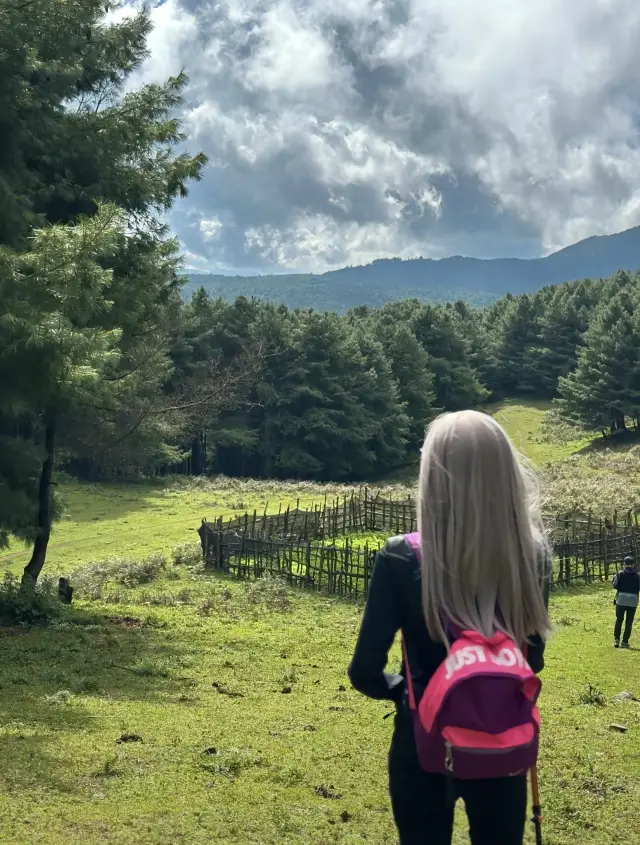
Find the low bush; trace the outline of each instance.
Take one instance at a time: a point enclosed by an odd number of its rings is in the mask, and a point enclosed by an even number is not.
[[[545,413],[540,426],[539,435],[536,440],[541,443],[551,443],[563,445],[585,440],[586,442],[594,436],[579,426],[569,422],[561,416],[557,408],[552,408]]]
[[[119,583],[127,587],[133,587],[152,582],[166,569],[167,563],[163,555],[159,553],[153,553],[146,558],[139,561],[128,561],[116,574],[114,580]]]
[[[174,564],[192,567],[199,566],[202,562],[202,549],[200,544],[196,542],[192,543],[185,542],[174,547],[172,551],[172,559]]]
[[[604,707],[607,703],[606,695],[598,688],[589,683],[580,693],[578,697],[578,701],[581,705]]]
[[[15,625],[20,626],[40,625],[47,624],[61,618],[65,612],[65,608],[58,598],[57,587],[53,581],[45,578],[37,586],[23,585],[13,574],[7,573],[0,585],[0,625],[7,626]]]
[[[121,585],[129,588],[149,583],[157,579],[166,568],[167,564],[165,557],[159,553],[153,553],[146,558],[139,560],[121,557],[114,557],[89,563],[74,571],[72,578],[72,582],[79,595],[90,600],[101,600],[104,596],[104,587],[109,583]]]
[[[249,604],[265,606],[268,610],[275,611],[288,611],[291,607],[291,598],[289,594],[289,589],[284,579],[270,575],[265,576],[253,582],[245,584],[245,591],[246,599]]]

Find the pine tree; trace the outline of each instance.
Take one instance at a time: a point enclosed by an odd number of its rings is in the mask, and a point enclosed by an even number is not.
[[[290,394],[292,374],[298,374],[298,352],[295,343],[304,315],[290,311],[284,306],[266,305],[259,315],[255,328],[256,335],[265,345],[265,367],[261,378],[256,386],[253,405],[250,412],[252,428],[257,434],[257,445],[255,450],[258,461],[256,473],[268,478],[279,472],[278,468],[282,466],[281,451],[285,446],[287,437],[282,435],[291,423],[287,398]]]
[[[44,451],[33,522],[38,538],[24,577],[36,579],[42,567],[51,526],[51,484],[57,448],[66,417],[78,422],[85,415],[85,431],[112,429],[118,438],[142,429],[153,407],[157,384],[168,372],[167,344],[178,295],[175,250],[156,214],[186,192],[186,181],[199,177],[206,158],[175,152],[182,138],[178,121],[170,114],[180,102],[186,79],[182,74],[161,86],[150,85],[125,93],[125,83],[146,56],[146,39],[151,28],[148,10],[111,25],[104,24],[104,5],[93,0],[31,0],[27,3],[4,3],[0,11],[0,243],[17,251],[3,259],[12,266],[0,297],[0,310],[11,322],[19,310],[16,284],[35,287],[25,298],[33,302],[34,314],[54,314],[50,299],[60,276],[54,262],[64,260],[64,249],[72,250],[73,262],[83,265],[85,281],[93,272],[92,265],[109,274],[109,298],[91,295],[93,288],[75,292],[74,311],[66,300],[68,328],[48,335],[47,344],[59,343],[46,360],[37,342],[30,346],[30,354],[41,357],[42,367],[31,361],[30,380],[12,385],[13,397],[0,399],[0,433],[17,432]],[[110,400],[100,406],[92,392],[90,402],[82,390],[74,394],[77,407],[60,387],[62,375],[55,362],[70,360],[67,344],[93,331],[95,355],[105,354],[105,367],[92,360],[84,371],[98,374],[119,389],[107,391]],[[107,201],[127,214],[127,226],[106,226],[110,244],[99,244],[99,234],[85,218],[100,214],[100,203]],[[138,397],[140,414],[133,420],[126,398]],[[162,449],[162,426],[157,426],[153,446]],[[83,232],[92,234],[93,243],[78,245]],[[33,227],[54,224],[41,235]],[[112,345],[107,351],[98,341],[106,337]],[[115,420],[128,407],[130,419]],[[33,261],[40,262],[37,274],[33,269]],[[0,354],[11,354],[7,346]]]
[[[511,396],[519,392],[536,392],[537,382],[537,367],[536,356],[531,353],[538,345],[537,322],[539,314],[539,307],[536,299],[525,294],[510,300],[504,309],[500,323],[496,326],[497,342],[495,354],[501,382],[500,387],[504,394]]]
[[[404,453],[406,420],[389,367],[379,344],[336,315],[307,312],[294,315],[286,327],[288,339],[282,338],[279,354],[275,355],[275,368],[270,367],[259,393],[261,409],[261,441],[268,446],[265,468],[280,476],[308,477],[324,479],[353,479],[364,478],[400,461]]]
[[[409,429],[407,435],[409,457],[417,455],[429,421],[436,415],[434,384],[434,376],[430,366],[429,356],[406,324],[386,320],[377,325],[377,330],[380,334],[386,356],[390,363],[392,373],[397,385],[399,401],[404,405],[408,417]]]
[[[464,302],[458,301],[447,307],[457,334],[462,338],[465,345],[467,359],[480,384],[485,391],[491,392],[490,385],[495,379],[497,365],[490,339],[490,332],[485,321],[486,309],[471,308]]]
[[[360,326],[355,335],[366,371],[362,379],[356,378],[355,391],[366,414],[369,426],[368,465],[363,461],[353,468],[352,477],[362,479],[387,472],[401,465],[405,461],[410,423],[406,405],[402,399],[400,387],[394,376],[393,365],[385,354],[383,345],[376,338],[371,326],[365,323]]]
[[[602,301],[584,338],[584,345],[578,356],[578,366],[574,372],[559,380],[559,390],[561,398],[558,402],[562,415],[571,421],[579,423],[587,429],[613,433],[626,427],[626,416],[637,420],[640,415],[640,364],[638,352],[640,348],[640,314],[636,301],[623,289],[611,299]]]
[[[445,410],[459,410],[476,406],[487,398],[488,392],[482,385],[469,360],[466,343],[460,332],[459,328],[444,308],[427,305],[419,305],[412,311],[411,324],[417,339],[429,356],[429,365],[434,374],[435,381],[436,405]]]
[[[583,335],[589,325],[581,309],[576,308],[571,291],[563,287],[556,288],[539,319],[539,346],[534,363],[537,373],[540,394],[551,398],[557,394],[559,378],[568,376],[576,367],[578,352],[581,346]]]
[[[3,305],[0,321],[0,416],[5,432],[14,426],[18,438],[27,441],[21,450],[27,458],[39,451],[41,463],[38,486],[34,486],[33,460],[27,460],[24,474],[10,462],[2,462],[3,476],[0,487],[21,491],[23,495],[0,514],[0,536],[11,532],[25,539],[35,538],[33,554],[24,574],[36,581],[43,566],[54,514],[52,491],[56,443],[60,416],[79,403],[88,400],[104,401],[103,376],[118,363],[120,330],[92,326],[92,317],[107,305],[112,273],[100,266],[99,260],[115,250],[119,231],[125,224],[117,210],[105,208],[102,213],[73,227],[60,226],[36,230],[30,253],[18,254],[6,249],[0,251],[0,301]]]
[[[184,445],[191,453],[190,473],[201,474],[216,465],[218,470],[231,474],[243,475],[247,464],[253,468],[251,461],[247,460],[257,447],[257,434],[251,427],[249,412],[251,403],[249,395],[254,388],[256,379],[264,368],[261,359],[263,345],[253,329],[264,306],[256,301],[240,297],[233,304],[211,299],[202,288],[194,294],[191,301],[183,310],[181,323],[172,344],[173,373],[164,390],[172,396],[186,383],[204,384],[212,379],[219,382],[226,378],[227,385],[223,395],[218,390],[218,402],[198,404],[188,418],[184,433],[186,439]],[[237,465],[235,455],[241,452],[241,462]]]

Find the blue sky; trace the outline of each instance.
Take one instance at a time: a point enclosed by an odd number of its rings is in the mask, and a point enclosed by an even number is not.
[[[151,55],[136,81],[159,81],[184,67],[191,78],[182,115],[190,151],[204,150],[211,159],[204,178],[171,213],[170,223],[182,242],[188,266],[209,272],[318,272],[383,257],[538,256],[594,234],[607,234],[640,224],[640,137],[638,132],[640,5],[636,0],[319,0],[165,0],[154,7]]]

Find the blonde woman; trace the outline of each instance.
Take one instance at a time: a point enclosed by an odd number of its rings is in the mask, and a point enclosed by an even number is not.
[[[390,797],[401,845],[451,845],[455,800],[461,797],[465,802],[472,845],[522,845],[526,819],[527,771],[508,772],[510,776],[461,779],[447,763],[447,774],[426,770],[416,746],[415,719],[417,705],[430,681],[441,672],[457,634],[472,631],[478,642],[511,643],[513,650],[498,652],[519,662],[513,671],[530,672],[532,682],[543,667],[544,642],[549,629],[547,607],[550,558],[537,505],[535,480],[522,464],[502,427],[490,416],[473,410],[439,416],[429,427],[422,451],[418,498],[419,538],[401,536],[390,539],[377,556],[359,636],[348,674],[355,689],[372,698],[392,700],[396,705],[395,728],[389,756]],[[385,674],[388,653],[399,630],[406,650],[401,674]],[[466,662],[453,656],[453,671]],[[534,713],[536,692],[531,693],[530,712]]]

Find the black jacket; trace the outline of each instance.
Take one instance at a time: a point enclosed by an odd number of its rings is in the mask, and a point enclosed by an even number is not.
[[[623,593],[636,594],[636,595],[640,593],[640,575],[632,569],[623,569],[614,576],[613,587],[619,592]]]
[[[347,673],[355,689],[371,698],[392,700],[399,706],[405,693],[404,666],[398,675],[385,672],[389,651],[399,630],[403,630],[416,696],[420,697],[430,679],[446,656],[444,644],[432,640],[427,631],[422,605],[420,563],[413,549],[403,535],[389,539],[376,558],[366,605],[354,654]],[[532,669],[537,673],[543,669],[545,644],[539,636],[533,637],[528,648],[527,659]],[[548,603],[548,583],[545,589],[545,599]],[[544,559],[545,568],[541,571],[546,572],[549,561]]]

